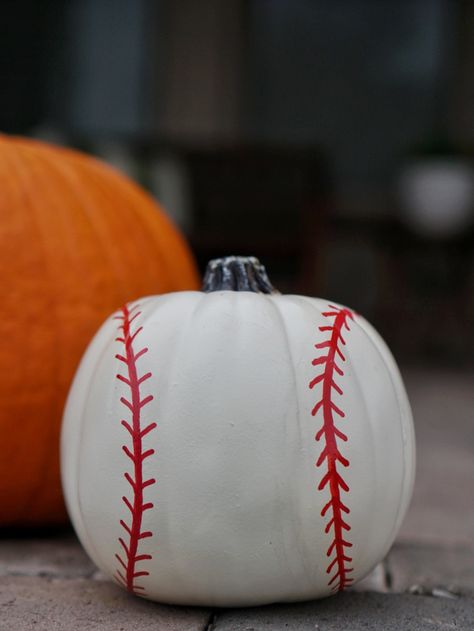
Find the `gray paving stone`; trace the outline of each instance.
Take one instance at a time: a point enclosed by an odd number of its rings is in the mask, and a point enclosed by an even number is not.
[[[0,576],[7,575],[17,575],[63,577],[86,577],[92,575],[96,568],[86,555],[73,533],[54,537],[45,537],[41,539],[8,539],[0,540]]]
[[[470,545],[474,540],[474,506],[472,485],[470,481],[474,480],[474,427],[473,420],[474,398],[474,374],[467,372],[409,371],[403,373],[414,415],[417,444],[417,470],[413,500],[400,532],[401,540]]]
[[[210,611],[198,608],[174,607],[156,604],[130,595],[113,584],[85,579],[57,579],[33,577],[9,577],[0,577],[0,631],[197,631],[202,631],[206,626],[210,618]]]
[[[350,589],[350,591],[364,592],[365,591],[372,591],[384,593],[389,591],[386,578],[386,569],[384,563],[379,563],[365,578],[353,585]]]
[[[399,543],[393,547],[385,563],[391,578],[391,589],[396,592],[411,591],[418,591],[422,593],[428,593],[435,589],[440,589],[467,596],[474,597],[474,548],[464,547],[449,547],[441,548],[435,545],[420,545]]]
[[[213,631],[266,631],[273,630],[312,631],[434,631],[438,630],[472,631],[474,627],[474,601],[467,599],[450,599],[404,594],[377,594],[352,592],[339,595],[324,600],[301,604],[269,606],[260,608],[223,611],[217,617],[212,627]]]

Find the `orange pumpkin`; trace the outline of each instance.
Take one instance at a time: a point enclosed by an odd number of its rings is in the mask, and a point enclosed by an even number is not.
[[[95,330],[111,312],[125,302],[144,295],[198,287],[198,277],[193,260],[183,239],[170,221],[145,192],[110,167],[81,153],[26,139],[0,136],[0,275],[2,286],[0,316],[0,525],[60,523],[66,519],[60,485],[58,452],[60,420],[67,391],[81,355]]]

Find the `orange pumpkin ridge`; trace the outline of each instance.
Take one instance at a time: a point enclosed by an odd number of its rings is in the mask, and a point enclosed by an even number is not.
[[[66,519],[59,476],[59,434],[62,411],[69,386],[80,358],[92,336],[104,319],[122,305],[144,295],[198,288],[199,280],[193,258],[182,236],[155,201],[135,184],[109,166],[84,154],[29,139],[0,135],[0,271],[3,293],[0,309],[0,442],[4,456],[0,461],[0,526],[63,523]]]

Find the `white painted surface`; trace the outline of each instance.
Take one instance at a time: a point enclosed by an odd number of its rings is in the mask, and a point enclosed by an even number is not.
[[[150,349],[139,361],[141,375],[151,370],[153,376],[142,385],[142,397],[152,393],[155,399],[143,409],[143,426],[155,420],[159,426],[144,438],[144,446],[156,452],[143,463],[147,474],[158,482],[145,490],[146,499],[155,505],[144,514],[143,529],[153,531],[153,537],[141,540],[140,553],[153,555],[140,566],[151,573],[139,579],[148,598],[171,603],[220,606],[236,606],[309,599],[329,595],[326,551],[332,539],[323,531],[328,520],[319,515],[329,496],[328,489],[316,490],[325,470],[314,467],[323,445],[313,439],[323,420],[310,414],[320,395],[319,386],[309,390],[308,384],[319,372],[311,361],[320,353],[313,345],[326,339],[317,327],[333,323],[322,315],[329,303],[320,299],[226,291],[208,294],[184,292],[143,299],[134,327],[144,326],[135,343]],[[356,580],[366,575],[386,555],[404,515],[412,492],[414,469],[414,437],[410,409],[398,371],[386,346],[367,322],[357,315],[346,335],[344,375],[337,380],[344,393],[334,397],[347,416],[335,422],[349,437],[339,448],[351,464],[340,472],[351,489],[343,498],[348,507],[353,575]],[[62,439],[62,467],[64,491],[72,521],[85,548],[102,571],[112,575],[117,568],[118,538],[124,535],[118,521],[129,516],[121,498],[131,490],[123,475],[131,466],[121,447],[131,439],[119,421],[128,413],[119,398],[127,395],[128,387],[115,378],[122,365],[114,357],[121,349],[116,339],[118,322],[110,317],[92,342],[75,377],[65,414]]]

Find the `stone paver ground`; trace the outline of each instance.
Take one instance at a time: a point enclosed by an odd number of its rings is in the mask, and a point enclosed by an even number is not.
[[[392,630],[451,630],[474,631],[474,375],[419,371],[405,374],[416,423],[418,459],[417,478],[413,501],[396,543],[385,560],[362,582],[347,592],[325,600],[297,604],[226,610],[167,606],[149,602],[130,596],[108,581],[88,559],[71,533],[34,539],[0,539],[0,631],[149,631],[259,631],[277,629],[325,631]]]

